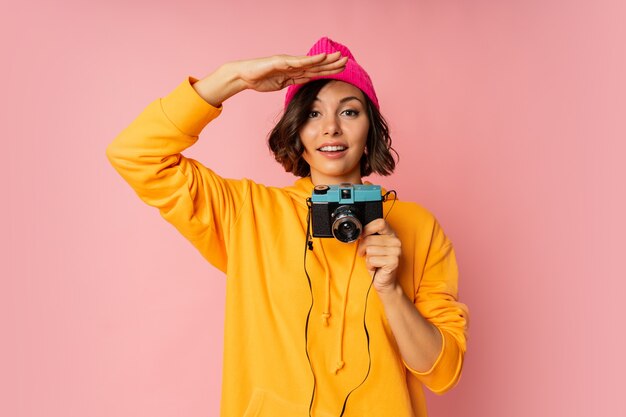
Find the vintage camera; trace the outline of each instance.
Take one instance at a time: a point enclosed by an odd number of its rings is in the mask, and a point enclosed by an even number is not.
[[[341,242],[348,243],[355,241],[359,238],[364,226],[374,219],[383,217],[381,187],[377,185],[372,185],[343,183],[338,185],[321,185],[315,186],[310,199],[312,223],[312,237],[334,237]]]

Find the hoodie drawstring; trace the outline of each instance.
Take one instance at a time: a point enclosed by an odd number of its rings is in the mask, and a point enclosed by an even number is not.
[[[320,246],[322,253],[321,260],[323,264],[323,268],[325,272],[325,297],[324,310],[321,316],[324,327],[329,327],[329,320],[331,316],[330,308],[331,300],[330,293],[331,291],[330,286],[331,284],[330,269],[323,246],[320,239]]]
[[[358,245],[355,245],[355,251],[351,261],[350,267],[348,272],[341,313],[337,343],[337,354],[338,358],[331,372],[336,374],[344,367],[345,363],[343,357],[343,342],[346,318],[346,312],[348,300],[348,295],[357,255]],[[324,326],[328,326],[331,315],[331,279],[330,270],[322,242],[320,239],[320,244],[318,245],[321,249],[322,254],[321,258],[325,272],[325,276],[326,280],[325,285],[325,300],[324,311],[321,316]]]
[[[357,255],[356,252],[358,245],[355,245],[355,253],[352,260],[348,275],[342,309],[340,329],[339,328],[338,349],[338,360],[335,367],[334,373],[336,374],[344,367],[345,363],[343,359],[343,342],[345,326],[346,318],[346,312],[348,300],[349,289]]]

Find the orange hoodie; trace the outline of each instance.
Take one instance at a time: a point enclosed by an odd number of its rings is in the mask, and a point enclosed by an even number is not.
[[[313,238],[313,250],[307,251],[306,268],[313,287],[310,291],[304,268],[307,204],[313,188],[310,178],[303,178],[286,188],[267,187],[248,180],[224,179],[194,160],[184,157],[180,152],[194,144],[203,128],[222,112],[203,100],[191,86],[197,80],[190,77],[165,98],[153,102],[107,147],[107,156],[115,168],[145,202],[154,207],[188,239],[207,260],[227,275],[226,309],[221,413],[223,417],[308,416],[310,402],[315,387],[312,415],[316,417],[338,417],[347,394],[362,382],[368,370],[368,345],[363,325],[366,296],[371,280],[362,257],[356,255],[357,243],[345,244],[332,239]],[[406,417],[427,415],[422,385],[437,393],[442,393],[455,385],[460,376],[466,344],[467,308],[457,301],[457,266],[452,246],[433,216],[414,203],[386,201],[383,207],[388,221],[402,242],[402,255],[398,272],[399,282],[420,313],[441,331],[444,343],[436,364],[426,372],[413,371],[402,360],[382,306],[374,290],[370,291],[365,320],[370,338],[371,370],[366,382],[350,395],[344,416]],[[312,309],[305,342],[305,322],[312,302]]]

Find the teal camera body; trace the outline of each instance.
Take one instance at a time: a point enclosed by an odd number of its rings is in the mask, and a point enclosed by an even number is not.
[[[342,242],[349,243],[356,241],[360,236],[365,225],[375,219],[383,217],[382,205],[383,201],[382,191],[380,185],[343,183],[338,185],[319,185],[315,187],[310,198],[311,208],[312,233],[313,237],[333,237]]]

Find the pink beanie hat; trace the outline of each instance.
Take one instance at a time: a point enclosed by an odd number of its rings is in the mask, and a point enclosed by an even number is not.
[[[326,37],[321,37],[312,47],[307,54],[309,56],[325,53],[329,54],[340,50],[342,57],[348,56],[348,59],[345,68],[342,72],[335,74],[313,78],[312,80],[323,79],[329,79],[340,80],[351,84],[359,88],[367,95],[377,108],[379,108],[379,104],[371,79],[367,73],[356,61],[349,49],[345,46]],[[285,109],[293,98],[296,93],[304,84],[289,86],[286,93],[285,102]]]

